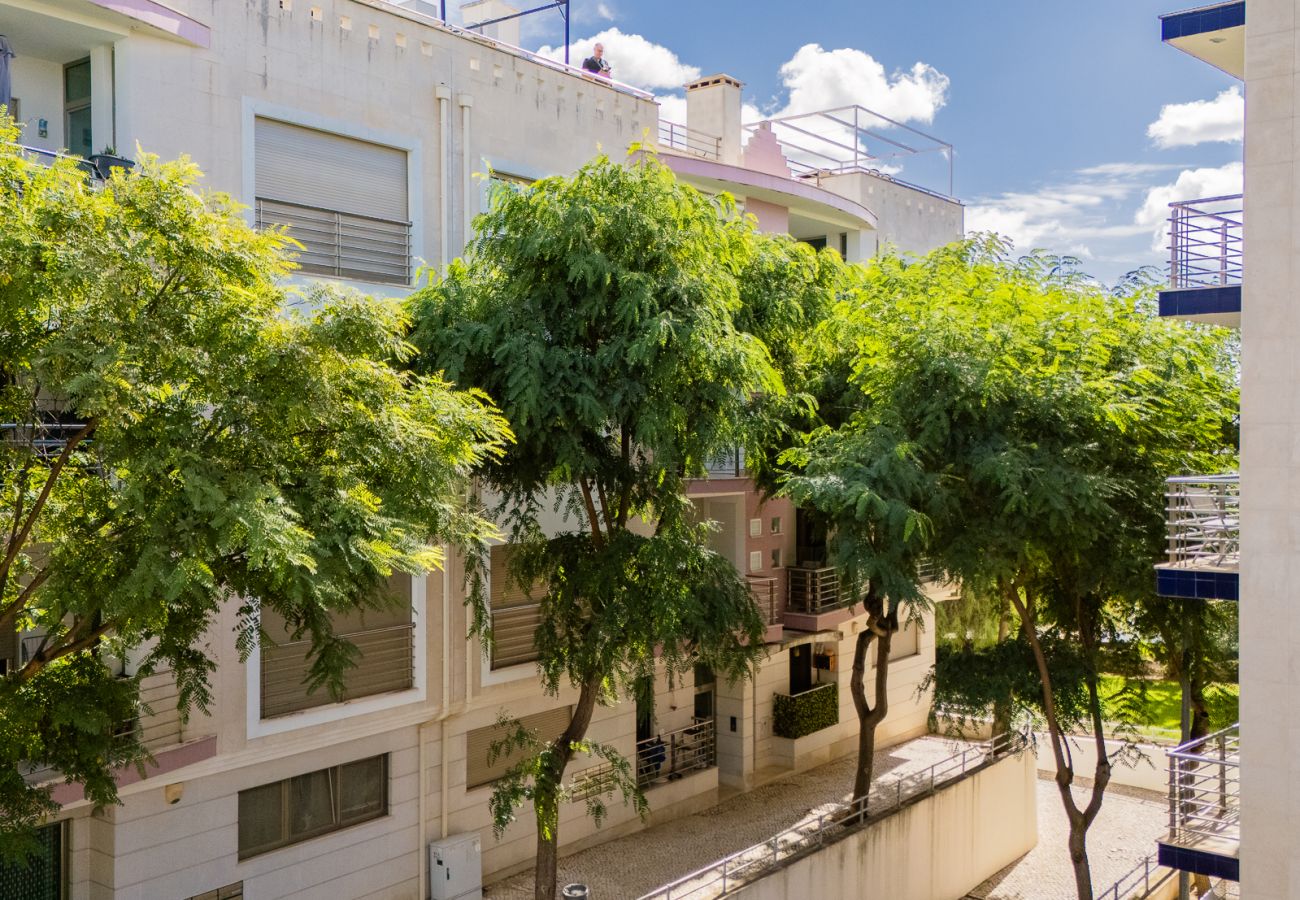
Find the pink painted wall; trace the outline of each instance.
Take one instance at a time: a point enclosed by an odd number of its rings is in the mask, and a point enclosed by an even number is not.
[[[745,211],[755,216],[758,222],[759,230],[763,232],[785,234],[789,232],[789,213],[787,208],[765,201],[750,197],[745,200]]]

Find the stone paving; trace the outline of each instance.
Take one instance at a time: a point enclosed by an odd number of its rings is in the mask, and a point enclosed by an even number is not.
[[[809,819],[848,798],[856,758],[848,757],[745,793],[737,794],[708,809],[560,858],[558,866],[559,884],[586,883],[597,900],[630,900]],[[875,785],[880,789],[907,775],[925,769],[970,745],[931,735],[877,752]],[[490,900],[529,900],[533,895],[533,878],[531,870],[484,889],[484,896]]]

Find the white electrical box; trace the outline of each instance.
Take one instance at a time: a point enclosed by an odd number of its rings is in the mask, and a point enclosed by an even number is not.
[[[480,835],[476,833],[467,833],[447,837],[429,844],[429,875],[431,900],[482,900],[482,872]]]

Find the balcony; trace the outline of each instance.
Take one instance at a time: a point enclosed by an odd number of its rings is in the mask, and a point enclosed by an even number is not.
[[[771,576],[746,575],[746,580],[755,603],[759,609],[761,618],[766,628],[764,643],[780,642],[784,630],[784,610],[780,601],[779,578]]]
[[[787,568],[787,599],[784,621],[785,627],[803,631],[813,632],[832,628],[852,618],[853,614],[851,607],[857,602],[858,594],[841,586],[838,571],[833,567],[796,566]]]
[[[745,477],[745,455],[743,447],[736,447],[722,453],[706,462],[706,477],[710,479],[724,479]]]
[[[1245,16],[1245,0],[1237,0],[1160,16],[1162,41],[1240,79],[1244,78]]]
[[[802,738],[838,724],[839,720],[838,684],[834,682],[828,682],[793,695],[777,694],[773,695],[773,733],[778,737],[794,740]]]
[[[1159,842],[1158,858],[1161,865],[1197,874],[1239,881],[1239,791],[1240,745],[1239,724],[1169,750],[1169,837]]]
[[[1238,194],[1172,203],[1169,221],[1170,249],[1170,287],[1160,292],[1159,315],[1233,327],[1239,326],[1240,320],[1243,267],[1243,196]]]
[[[1156,567],[1157,592],[1160,596],[1187,599],[1226,600],[1236,601],[1239,597],[1240,502],[1238,474],[1176,477],[1166,481],[1166,517],[1168,544],[1168,559]]]
[[[637,785],[643,788],[679,779],[689,772],[711,768],[716,762],[714,723],[712,719],[699,719],[689,726],[637,742],[636,750]]]

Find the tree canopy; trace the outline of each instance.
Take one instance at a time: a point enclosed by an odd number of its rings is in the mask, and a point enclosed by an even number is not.
[[[547,178],[521,191],[497,190],[463,259],[412,301],[420,369],[484,391],[500,405],[517,438],[509,451],[481,467],[483,485],[497,500],[492,509],[520,547],[512,577],[540,599],[539,666],[548,691],[569,683],[580,691],[570,729],[499,783],[493,809],[502,828],[517,803],[532,800],[539,830],[537,896],[554,896],[554,839],[564,768],[574,750],[590,751],[583,739],[595,702],[611,702],[661,665],[674,677],[699,660],[729,678],[745,677],[761,651],[763,624],[744,580],[729,561],[708,549],[703,525],[694,523],[687,497],[688,478],[702,475],[710,458],[752,439],[762,415],[753,398],[783,396],[781,375],[764,341],[746,328],[785,330],[793,347],[798,311],[782,310],[782,264],[758,265],[760,253],[816,265],[812,252],[794,249],[789,239],[758,236],[726,195],[711,199],[682,184],[649,153],[621,165],[600,157],[569,177]],[[490,640],[490,617],[484,599],[475,595],[475,630]],[[541,521],[550,508],[562,512],[565,525],[545,533]]]
[[[210,703],[208,635],[223,605],[238,607],[239,646],[246,652],[258,637],[260,608],[271,608],[312,648],[311,685],[337,693],[356,649],[332,630],[331,612],[391,601],[375,589],[395,570],[416,574],[440,563],[439,542],[474,543],[493,528],[467,506],[469,472],[501,452],[509,430],[482,394],[404,370],[407,318],[401,305],[321,287],[300,296],[285,286],[292,242],[279,231],[253,231],[228,197],[199,191],[196,167],[144,158],[136,169],[93,189],[71,160],[44,167],[23,156],[11,125],[0,132],[0,407],[0,629],[21,636],[24,649],[0,681],[0,845],[20,852],[28,828],[53,810],[48,789],[23,780],[27,763],[50,766],[101,805],[115,801],[113,766],[142,760],[143,749],[119,727],[136,713],[138,678],[170,669],[185,711]],[[123,678],[108,662],[129,656],[140,661],[135,678]]]

